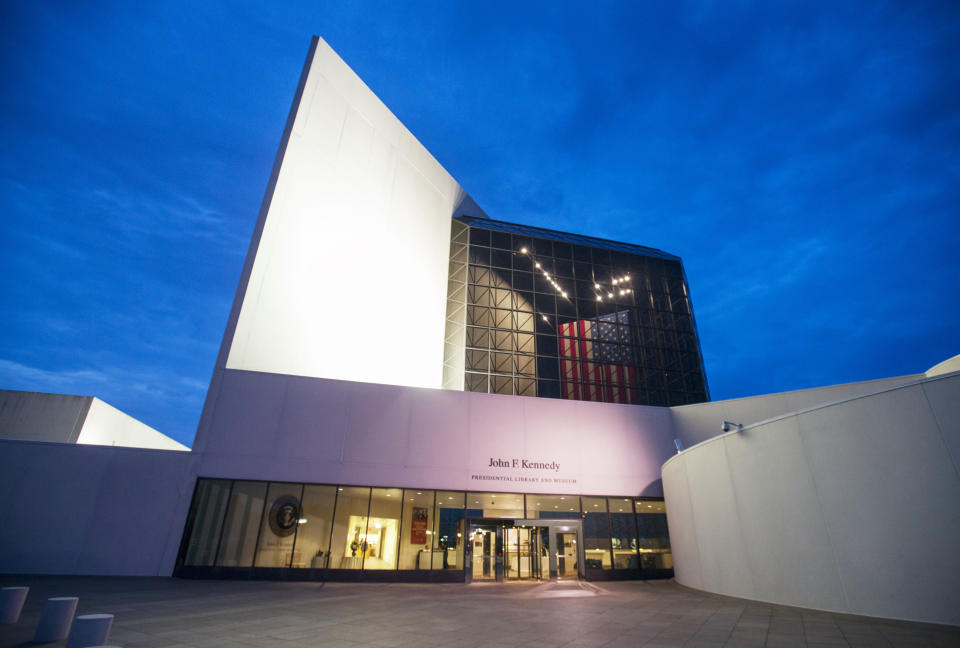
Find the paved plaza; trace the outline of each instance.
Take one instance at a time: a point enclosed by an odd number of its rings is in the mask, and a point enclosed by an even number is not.
[[[0,577],[1,585],[30,585],[30,592],[20,622],[0,628],[0,647],[38,645],[29,643],[45,598],[53,596],[80,596],[78,614],[111,613],[116,615],[109,643],[127,647],[206,648],[257,646],[355,648],[366,647],[443,648],[497,646],[601,647],[839,646],[878,647],[960,646],[960,628],[871,619],[756,603],[697,592],[668,581],[496,585],[295,583],[236,581],[196,581],[164,578],[40,577]]]

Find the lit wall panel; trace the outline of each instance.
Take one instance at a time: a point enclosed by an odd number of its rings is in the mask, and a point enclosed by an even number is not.
[[[262,230],[254,254],[226,361],[226,368],[377,383],[440,388],[441,384],[451,217],[465,198],[461,188],[337,55],[320,39],[313,54],[272,194],[262,215]]]

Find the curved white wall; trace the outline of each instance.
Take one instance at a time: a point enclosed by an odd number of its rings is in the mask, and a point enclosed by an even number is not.
[[[708,440],[672,458],[663,467],[663,480],[677,581],[691,587],[736,597],[863,615],[960,625],[960,374],[951,374],[789,415]]]

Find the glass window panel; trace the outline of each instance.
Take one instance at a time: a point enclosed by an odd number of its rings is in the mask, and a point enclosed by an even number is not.
[[[486,266],[490,265],[490,252],[489,248],[475,246],[471,244],[470,249],[469,258],[471,263]]]
[[[469,239],[471,244],[488,245],[490,244],[490,231],[474,228],[470,228],[469,233]]]
[[[579,507],[579,497],[574,495],[545,495],[529,494],[526,498],[526,517],[530,519],[561,519],[578,518],[580,514]]]
[[[521,254],[513,254],[513,267],[516,269],[528,272],[533,270],[533,261],[529,254]],[[532,282],[532,277],[530,279]]]
[[[524,353],[533,354],[535,351],[535,340],[534,335],[525,333],[519,333],[516,335],[517,351]]]
[[[534,293],[523,291],[514,291],[514,299],[513,301],[515,309],[523,312],[524,313],[533,313],[535,309],[534,304]]]
[[[490,275],[487,268],[471,263],[470,265],[468,274],[470,283],[481,285],[489,285],[490,281]]]
[[[364,551],[363,542],[366,531],[370,487],[340,487],[338,489],[329,568],[334,569],[362,569]]]
[[[493,327],[501,329],[513,329],[513,318],[512,311],[501,309],[492,309],[493,319]]]
[[[199,479],[192,507],[190,538],[184,555],[184,564],[194,566],[210,566],[214,564],[215,556],[230,490],[230,480]]]
[[[491,305],[490,294],[491,289],[486,286],[470,285],[468,288],[468,304],[486,307]]]
[[[632,498],[608,498],[608,504],[610,513],[611,533],[611,538],[613,553],[613,564],[615,569],[635,569],[639,567],[639,563],[637,555],[637,538],[633,502]]]
[[[503,268],[512,268],[512,253],[507,250],[492,249],[490,253],[490,262],[492,266]]]
[[[493,305],[498,308],[510,309],[512,305],[512,291],[504,288],[493,288],[491,290]]]
[[[537,373],[538,377],[548,379],[559,379],[559,363],[557,358],[545,357],[537,357]]]
[[[573,267],[572,262],[561,259],[556,259],[554,262],[554,274],[560,277],[569,278],[573,276]]]
[[[558,352],[558,347],[557,338],[553,335],[546,335],[538,334],[536,337],[536,351],[538,355],[545,356],[557,356]]]
[[[508,376],[493,376],[491,383],[492,390],[491,393],[506,395],[513,395],[513,378]]]
[[[435,527],[433,531],[432,569],[463,569],[464,523],[464,492],[438,491],[434,513]]]
[[[515,330],[528,332],[532,333],[534,330],[534,317],[532,313],[528,312],[515,312],[514,315],[515,319],[514,326]]]
[[[518,378],[516,381],[516,395],[523,396],[529,396],[533,397],[536,396],[536,382],[534,378]]]
[[[295,534],[301,515],[301,499],[303,486],[299,484],[272,482],[269,487],[267,495],[267,503],[260,529],[260,535],[254,565],[258,567],[290,567]],[[293,560],[300,565],[303,565],[302,555]]]
[[[550,286],[551,294],[536,294],[534,306],[537,313],[542,313],[551,316],[556,310],[556,301],[554,296],[552,293],[552,288]]]
[[[490,244],[492,247],[501,248],[507,250],[512,249],[513,245],[510,234],[505,232],[491,231],[490,234]]]
[[[397,568],[397,555],[400,536],[400,522],[403,499],[403,491],[399,489],[391,489],[373,488],[372,492],[369,517],[364,538],[361,542],[361,546],[364,551],[363,570],[388,570]]]
[[[513,275],[513,287],[518,290],[533,291],[534,282],[533,275],[529,272],[515,271]]]
[[[510,331],[502,330],[492,331],[492,347],[501,351],[512,351],[514,347],[514,336]]]
[[[560,298],[556,300],[557,306],[557,310],[558,316],[564,316],[573,319],[577,319],[577,313],[575,305],[573,301],[569,299]]]
[[[241,567],[248,567],[252,565],[259,526],[263,509],[267,485],[265,482],[257,482],[235,481],[231,495],[222,540],[216,564],[220,566]]]
[[[549,380],[538,380],[537,389],[537,394],[539,397],[554,398],[561,398],[561,387],[559,381]]]
[[[515,370],[516,374],[524,376],[535,376],[535,356],[516,355],[515,358]]]
[[[487,393],[488,391],[488,376],[485,374],[465,373],[465,391]]]
[[[304,487],[303,500],[303,510],[296,534],[294,567],[321,568],[327,567],[331,528],[333,517],[335,499],[337,491],[335,486],[308,485]],[[297,557],[304,562],[299,563]]]
[[[399,570],[429,570],[431,563],[431,536],[435,521],[434,504],[434,490],[414,490],[406,489],[403,495],[404,501],[399,554]]]
[[[468,324],[485,327],[489,327],[491,322],[490,309],[482,307],[472,306],[468,306]]]
[[[489,353],[486,351],[467,349],[466,356],[467,369],[469,370],[485,372],[489,370]]]
[[[489,346],[489,330],[485,328],[473,327],[467,327],[466,332],[466,342],[467,346],[484,349]]]
[[[524,518],[524,495],[515,493],[467,493],[467,504],[472,516],[488,518]]]
[[[642,569],[672,569],[673,565],[665,512],[665,506],[663,500],[654,500],[638,499],[636,503],[637,521],[639,529],[639,537],[638,541]]]
[[[606,250],[594,248],[592,251],[592,256],[594,264],[610,265],[610,259],[610,252]]]
[[[541,293],[553,295],[556,291],[551,282],[542,274],[537,274],[534,278],[534,288],[537,293]]]
[[[574,273],[577,278],[586,278],[593,279],[593,269],[590,262],[575,261],[573,265]]]
[[[611,545],[608,514],[606,510],[606,498],[588,497],[582,497],[583,513],[583,524],[586,568],[591,569],[611,569]]]
[[[510,353],[501,353],[493,353],[493,365],[492,369],[494,372],[513,375],[513,355]]]
[[[576,260],[590,262],[592,257],[590,248],[583,246],[573,246],[573,255]]]

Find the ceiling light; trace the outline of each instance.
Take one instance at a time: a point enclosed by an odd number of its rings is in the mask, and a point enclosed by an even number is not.
[[[520,251],[522,254],[526,254],[528,250],[527,249],[526,247],[522,247]]]
[[[594,284],[595,288],[596,289],[600,289],[600,285],[596,283]]]

